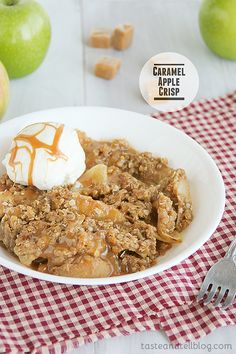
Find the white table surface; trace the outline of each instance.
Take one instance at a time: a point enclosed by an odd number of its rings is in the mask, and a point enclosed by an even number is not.
[[[164,51],[175,51],[187,56],[194,63],[198,70],[200,78],[200,86],[197,98],[211,97],[227,93],[236,88],[236,62],[231,62],[218,58],[207,49],[201,39],[198,26],[198,18],[199,0],[44,0],[38,0],[46,9],[51,19],[53,35],[50,49],[42,66],[31,76],[11,81],[11,99],[5,120],[33,111],[62,106],[87,105],[98,105],[122,108],[148,114],[153,110],[142,100],[138,86],[138,80],[140,71],[143,65],[151,56]],[[84,346],[72,352],[84,354],[113,354],[130,353],[145,354],[156,351],[142,349],[142,344],[160,343],[167,344],[168,342],[164,334],[160,331],[139,333],[126,337],[108,339]],[[88,33],[95,27],[113,27],[118,23],[131,22],[135,27],[135,39],[132,47],[123,52],[117,52],[111,49],[107,50],[88,48],[87,43]],[[114,55],[122,59],[122,67],[116,78],[110,82],[94,77],[92,71],[94,63],[99,56],[106,54]],[[201,345],[226,344],[231,345],[232,349],[225,349],[220,351],[232,354],[236,349],[235,326],[218,329],[200,341]],[[197,353],[209,353],[208,349],[198,349]],[[165,349],[157,352],[171,353],[173,349]],[[180,354],[187,349],[177,350]],[[221,350],[211,350],[216,354]]]

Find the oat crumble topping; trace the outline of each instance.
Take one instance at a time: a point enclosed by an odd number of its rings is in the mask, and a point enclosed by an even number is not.
[[[47,191],[41,191],[33,187],[27,187],[15,184],[5,175],[0,178],[0,241],[7,249],[18,257],[21,263],[42,272],[46,272],[57,275],[79,277],[102,277],[118,275],[140,271],[152,266],[158,261],[158,257],[164,254],[175,242],[181,242],[181,233],[193,220],[192,205],[187,177],[184,170],[180,169],[175,170],[168,166],[168,161],[146,152],[142,153],[135,150],[124,140],[102,141],[96,141],[89,138],[82,132],[78,132],[81,143],[85,151],[87,168],[84,174],[74,186],[60,187]]]

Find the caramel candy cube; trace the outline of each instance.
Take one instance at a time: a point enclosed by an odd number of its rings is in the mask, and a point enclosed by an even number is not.
[[[134,29],[135,28],[131,25],[129,24],[125,24],[123,25],[119,25],[114,29],[112,37],[112,45],[115,49],[119,50],[123,50],[127,48],[131,45],[133,37]]]
[[[98,78],[99,77],[109,80],[113,78],[115,76],[119,69],[121,64],[121,60],[117,58],[111,57],[105,56],[107,57],[101,57],[97,62],[95,66],[95,74]]]
[[[89,40],[90,46],[96,48],[109,48],[111,45],[111,32],[109,29],[99,28],[100,29],[96,29],[91,32]]]

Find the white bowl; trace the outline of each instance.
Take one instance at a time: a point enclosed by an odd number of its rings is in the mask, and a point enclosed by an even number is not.
[[[220,221],[224,210],[225,194],[223,181],[220,173],[214,161],[200,145],[182,132],[166,124],[147,116],[132,112],[104,107],[67,107],[57,109],[41,111],[25,115],[1,124],[0,129],[0,160],[1,162],[10,145],[11,140],[20,129],[33,122],[48,121],[62,122],[70,126],[81,129],[93,138],[101,139],[124,138],[140,151],[148,151],[160,156],[168,158],[170,166],[184,168],[187,174],[190,183],[194,212],[194,220],[184,233],[183,242],[175,246],[164,255],[158,259],[158,264],[141,272],[108,278],[99,278],[95,279],[85,278],[61,277],[35,271],[24,266],[4,249],[0,247],[0,264],[17,272],[39,279],[61,283],[81,285],[101,285],[125,282],[138,279],[158,273],[178,264],[199,249],[212,235]],[[4,174],[4,167],[0,164],[0,174]]]

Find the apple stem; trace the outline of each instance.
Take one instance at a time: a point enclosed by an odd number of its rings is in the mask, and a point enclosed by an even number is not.
[[[17,4],[18,0],[5,0],[6,7],[7,6],[13,6]]]

